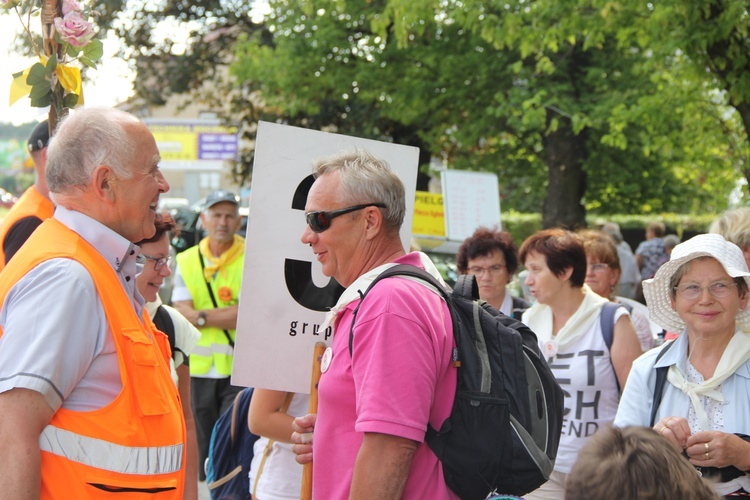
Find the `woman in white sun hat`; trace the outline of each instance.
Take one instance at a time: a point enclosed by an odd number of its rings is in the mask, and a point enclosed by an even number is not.
[[[695,237],[675,247],[668,262],[661,266],[653,278],[643,281],[643,288],[652,320],[667,330],[682,333],[676,340],[646,353],[634,362],[615,419],[615,426],[643,425],[651,426],[682,451],[702,474],[716,477],[715,489],[722,495],[750,496],[750,424],[750,312],[747,308],[750,273],[740,248],[716,234],[703,234]]]

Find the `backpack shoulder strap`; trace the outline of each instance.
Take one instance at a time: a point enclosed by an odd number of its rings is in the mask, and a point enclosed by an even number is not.
[[[608,302],[603,305],[600,315],[600,320],[602,336],[607,347],[611,352],[611,347],[612,347],[615,323],[615,317],[616,311],[621,307],[625,307],[618,303],[612,302]],[[619,394],[623,390],[620,386],[619,378],[618,380],[615,371],[615,379],[618,391]],[[611,354],[610,356],[610,362],[611,360]]]
[[[600,317],[602,336],[608,349],[610,350],[613,342],[614,328],[614,320],[616,311],[622,305],[612,302],[608,302],[603,305]]]
[[[162,332],[167,335],[173,359],[176,351],[175,340],[175,326],[169,313],[161,304],[157,309],[153,319],[155,326]]]
[[[359,291],[360,295],[360,301],[354,311],[349,334],[349,351],[351,356],[353,352],[353,330],[359,309],[364,299],[372,288],[380,281],[384,279],[396,276],[410,278],[421,282],[441,295],[447,301],[449,293],[445,286],[434,277],[422,269],[412,265],[404,264],[400,264],[390,267],[384,271],[375,278],[364,292]],[[474,284],[475,291],[477,289],[476,284]]]
[[[667,378],[667,373],[670,367],[661,367],[655,368],[656,374],[656,380],[654,389],[653,398],[650,421],[650,427],[654,426],[657,411],[662,399],[664,388]],[[654,363],[656,364],[671,347],[674,343],[674,340],[665,344],[660,351],[657,356]]]

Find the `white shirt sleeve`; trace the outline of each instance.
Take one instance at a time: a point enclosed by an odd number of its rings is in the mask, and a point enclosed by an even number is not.
[[[172,303],[182,301],[193,300],[193,299],[189,291],[181,274],[179,266],[175,267],[174,275],[173,288],[171,298]]]
[[[175,347],[188,356],[192,353],[200,338],[201,334],[183,315],[173,308],[164,304],[163,306],[171,316],[175,331]],[[176,364],[180,365],[183,359],[175,360]]]
[[[50,407],[55,411],[61,407],[82,410],[99,408],[113,400],[122,389],[117,360],[116,347],[108,326],[102,305],[90,274],[79,262],[69,259],[53,259],[42,263],[28,273],[13,286],[7,295],[0,311],[0,324],[4,330],[0,340],[0,393],[19,387],[42,393]]]

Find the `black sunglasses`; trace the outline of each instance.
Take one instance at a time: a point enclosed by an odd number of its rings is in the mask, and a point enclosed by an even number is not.
[[[333,219],[342,215],[369,207],[387,208],[385,204],[381,203],[369,203],[331,211],[321,211],[307,212],[305,215],[307,223],[313,232],[320,233],[330,228]]]

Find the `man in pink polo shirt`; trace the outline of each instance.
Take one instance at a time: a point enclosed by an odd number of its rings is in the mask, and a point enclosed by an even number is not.
[[[453,499],[458,497],[446,486],[440,462],[424,441],[427,425],[438,430],[450,413],[456,388],[456,370],[451,364],[451,352],[454,344],[450,312],[439,295],[414,280],[397,277],[381,281],[368,294],[357,314],[351,356],[349,349],[349,331],[360,295],[378,274],[394,264],[412,264],[440,276],[425,254],[405,252],[399,234],[405,211],[405,194],[403,184],[385,162],[363,151],[355,151],[320,160],[315,166],[315,182],[309,192],[306,207],[307,224],[301,241],[311,246],[326,275],[334,277],[346,290],[327,318],[327,323],[334,325],[334,339],[322,360],[318,413],[297,418],[294,424],[294,450],[300,463],[313,462],[313,496],[318,499]]]

